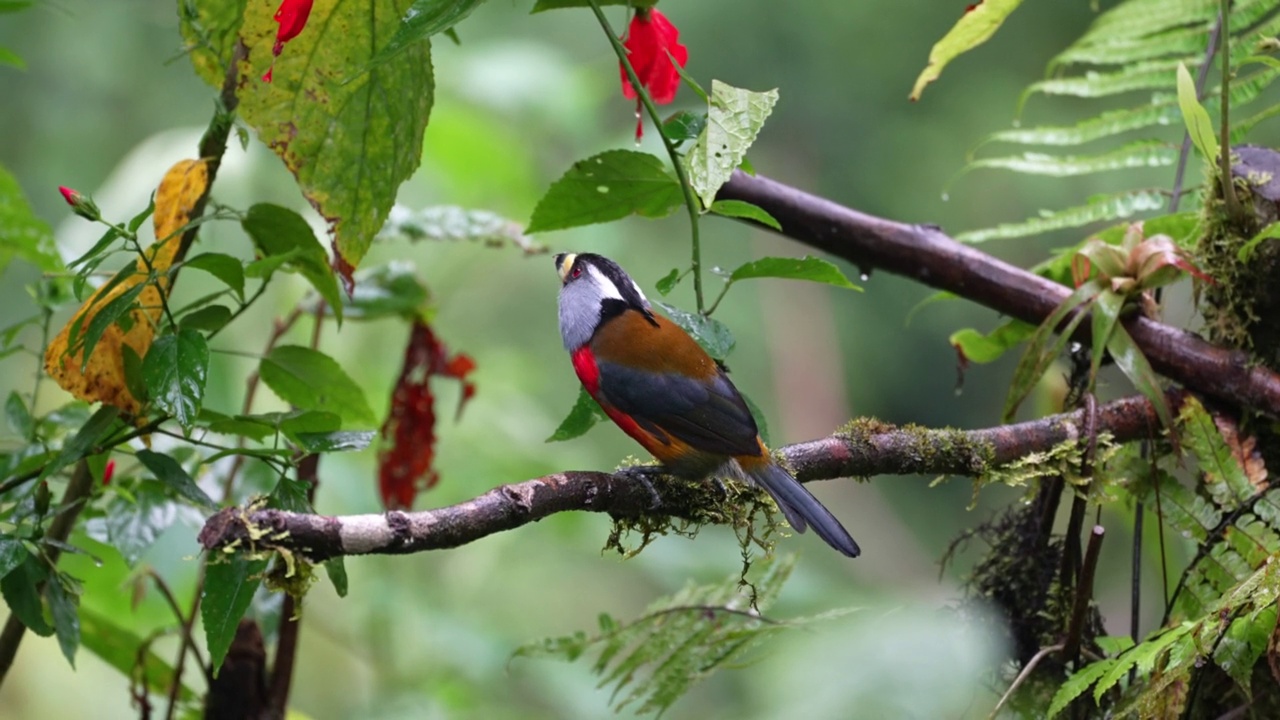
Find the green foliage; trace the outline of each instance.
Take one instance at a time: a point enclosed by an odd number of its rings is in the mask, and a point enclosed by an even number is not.
[[[770,619],[762,614],[776,599],[795,564],[794,555],[781,559],[768,558],[755,563],[761,574],[744,593],[742,579],[737,573],[714,585],[689,585],[675,595],[655,601],[640,618],[622,623],[604,612],[599,617],[599,632],[593,636],[581,631],[568,636],[549,638],[523,646],[515,652],[515,657],[552,658],[572,662],[591,652],[596,658],[591,670],[599,679],[599,687],[612,686],[612,701],[616,713],[628,709],[638,714],[662,713],[694,685],[719,670],[741,662],[747,652],[762,641],[781,632],[842,615],[852,610],[833,611],[822,615],[781,621]]]
[[[369,70],[395,57],[415,43],[425,40],[431,36],[450,30],[453,26],[467,17],[484,0],[414,0],[405,12],[395,33],[387,43],[380,48],[369,63]]]
[[[969,6],[954,26],[931,49],[927,65],[918,77],[909,97],[914,101],[919,99],[926,85],[936,80],[946,66],[956,57],[984,43],[999,29],[1010,13],[1020,5],[1023,0],[988,0]]]
[[[331,412],[341,417],[345,425],[373,426],[377,423],[363,391],[333,359],[318,351],[295,345],[277,346],[261,361],[259,371],[262,381],[283,400],[301,409]]]
[[[764,92],[755,92],[734,87],[713,79],[708,106],[706,126],[684,158],[691,185],[706,207],[712,207],[719,188],[728,181],[733,171],[742,163],[778,99],[777,89]]]
[[[983,142],[1071,148],[1098,141],[1123,141],[1124,145],[1090,150],[1090,155],[1030,153],[1000,157],[973,158],[966,169],[999,168],[1021,173],[1061,176],[1092,172],[1111,172],[1173,164],[1182,132],[1170,133],[1168,128],[1187,128],[1202,157],[1212,163],[1216,156],[1220,88],[1210,84],[1197,97],[1192,76],[1204,63],[1207,38],[1216,21],[1218,3],[1213,0],[1128,0],[1100,13],[1088,32],[1058,54],[1050,63],[1050,78],[1030,85],[1022,102],[1039,93],[1101,99],[1144,91],[1142,99],[1132,107],[1106,110],[1070,125],[1017,128],[994,133]],[[963,233],[958,237],[969,242],[1024,236],[1137,216],[1164,208],[1168,200],[1152,190],[1138,189],[1097,198],[1068,209],[1043,211],[1039,217]],[[1253,0],[1233,4],[1229,23],[1232,70],[1257,53],[1259,43],[1280,33],[1280,1]],[[1234,143],[1247,130],[1275,112],[1272,107],[1252,117],[1235,111],[1253,101],[1280,76],[1280,70],[1264,63],[1261,70],[1233,73],[1228,90]],[[1201,176],[1192,170],[1187,177]]]
[[[981,363],[992,363],[1010,349],[1029,337],[1034,333],[1035,327],[1028,323],[1010,319],[985,335],[971,328],[964,328],[953,333],[949,338],[950,344],[963,354],[966,361]]]
[[[335,312],[341,321],[343,304],[337,281],[329,267],[328,257],[306,221],[295,211],[272,204],[260,203],[250,207],[241,224],[264,258],[281,258],[284,267],[294,270],[303,275]]]
[[[379,241],[469,241],[478,242],[490,247],[504,247],[512,244],[528,254],[547,252],[545,248],[539,245],[526,235],[519,224],[496,213],[485,210],[467,209],[455,206],[434,206],[415,211],[401,206],[395,206],[378,236]]]
[[[630,150],[611,150],[575,163],[569,171],[553,184],[536,206],[526,232],[530,234],[616,220],[634,214],[652,218],[664,217],[684,203],[680,183],[664,169],[662,161],[652,155]]]
[[[721,322],[704,314],[688,312],[663,302],[655,302],[672,321],[691,335],[711,357],[717,360],[724,360],[732,350],[736,342],[731,331]]]
[[[860,291],[861,289],[850,281],[839,268],[829,261],[810,256],[802,258],[765,257],[744,264],[735,269],[729,277],[729,284],[745,279],[756,278],[779,278],[805,280]]]
[[[545,442],[559,442],[575,438],[584,434],[598,422],[608,419],[598,403],[590,397],[585,388],[579,388],[579,392],[573,408],[549,438]]]
[[[138,459],[160,482],[179,496],[198,506],[208,510],[216,509],[217,505],[205,492],[198,487],[193,479],[173,457],[148,450],[140,450],[135,454]]]
[[[142,365],[141,372],[147,395],[161,410],[169,414],[185,428],[189,428],[195,421],[203,400],[209,362],[209,350],[204,336],[192,329],[180,329],[175,333],[162,335],[153,342]]]
[[[394,37],[413,3],[409,0],[372,0],[366,3],[317,4],[306,27],[274,62],[273,83],[259,81],[273,60],[271,50],[279,25],[271,19],[276,3],[270,0],[250,0],[240,25],[239,40],[247,46],[249,60],[240,64],[239,117],[257,132],[260,140],[280,156],[310,202],[330,224],[337,253],[353,267],[359,264],[391,209],[398,187],[419,166],[423,134],[435,96],[429,41],[414,42],[357,77],[351,77],[355,69],[368,66],[382,45],[377,39]]]
[[[257,589],[262,581],[262,574],[266,567],[266,560],[249,558],[242,554],[235,554],[227,558],[212,558],[205,564],[205,581],[201,602],[201,619],[205,630],[211,665],[215,673],[220,668],[232,641],[239,623],[249,606]]]
[[[716,200],[708,209],[711,213],[727,217],[752,220],[778,231],[782,230],[781,226],[775,218],[763,209],[745,201],[733,200]]]
[[[50,272],[61,269],[62,263],[55,246],[52,234],[48,225],[33,214],[16,179],[4,167],[0,165],[0,272],[4,271],[12,259],[16,257],[26,260],[42,270]]]

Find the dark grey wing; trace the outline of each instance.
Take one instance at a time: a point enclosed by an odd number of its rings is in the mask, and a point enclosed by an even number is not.
[[[610,404],[630,416],[647,429],[656,428],[699,450],[724,455],[759,455],[758,430],[755,421],[740,394],[722,371],[708,381],[701,381],[674,374],[637,370],[606,361],[598,361],[600,376],[600,391]]]

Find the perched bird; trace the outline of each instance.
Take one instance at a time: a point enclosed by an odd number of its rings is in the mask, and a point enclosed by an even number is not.
[[[655,314],[640,288],[617,263],[599,255],[563,253],[554,257],[562,285],[559,295],[559,326],[576,373],[586,390],[614,422],[662,463],[666,471],[683,478],[700,479],[719,473],[756,482],[770,494],[792,527],[800,533],[811,525],[818,536],[842,554],[857,557],[861,550],[835,517],[802,484],[775,463],[758,434],[757,425],[743,399],[720,366],[685,331],[666,318]]]

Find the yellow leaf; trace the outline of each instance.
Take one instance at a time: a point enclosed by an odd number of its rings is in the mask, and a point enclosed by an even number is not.
[[[1011,12],[1021,4],[1022,0],[981,0],[967,8],[961,18],[944,37],[933,46],[926,66],[918,77],[909,97],[910,101],[917,101],[926,86],[938,78],[946,65],[959,55],[987,41],[999,28]]]
[[[146,252],[151,267],[157,274],[156,281],[141,290],[135,307],[128,314],[131,323],[127,332],[114,322],[105,329],[86,363],[83,357],[83,335],[97,314],[112,301],[148,280],[150,273],[147,261],[136,260],[134,273],[107,291],[99,290],[90,297],[48,346],[45,357],[45,370],[60,386],[80,399],[114,405],[129,414],[138,414],[142,405],[128,389],[125,379],[123,346],[127,345],[142,359],[149,349],[162,314],[162,293],[168,290],[167,270],[172,266],[181,243],[182,230],[205,195],[208,183],[208,163],[204,160],[182,160],[166,173],[156,192],[153,221],[157,240]],[[77,348],[68,347],[72,327],[78,328]]]

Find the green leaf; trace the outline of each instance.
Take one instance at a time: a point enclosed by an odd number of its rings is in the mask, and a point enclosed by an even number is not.
[[[429,41],[414,43],[387,61],[352,79],[351,70],[367,66],[384,38],[394,37],[411,4],[408,0],[319,3],[312,10],[306,30],[293,39],[274,61],[273,83],[258,81],[273,62],[272,49],[279,26],[265,6],[259,12],[246,12],[239,36],[249,53],[242,64],[238,114],[281,159],[296,178],[306,198],[329,223],[338,255],[353,268],[358,266],[387,217],[399,187],[420,165],[423,135],[433,103],[434,85]]]
[[[1253,617],[1246,615],[1237,618],[1233,621],[1213,654],[1214,661],[1234,680],[1247,697],[1251,698],[1252,676],[1255,665],[1265,650],[1276,626],[1276,607],[1272,604]]]
[[[23,542],[15,537],[0,537],[0,579],[7,575],[25,561],[29,554]]]
[[[116,407],[104,404],[84,423],[73,438],[66,442],[55,460],[45,466],[38,479],[42,481],[75,462],[88,453],[115,423],[119,411]]]
[[[15,390],[10,393],[5,404],[5,413],[10,428],[19,436],[25,439],[30,439],[34,431],[34,422],[21,395]]]
[[[567,416],[553,433],[545,442],[558,442],[568,440],[583,435],[598,422],[608,420],[607,416],[596,401],[590,397],[584,388],[579,388],[579,392],[574,405]]]
[[[380,65],[395,57],[414,44],[451,28],[470,14],[484,0],[414,0],[403,16],[398,27],[390,40],[380,48],[369,63],[370,68]]]
[[[1199,103],[1194,82],[1185,65],[1180,63],[1177,67],[1177,89],[1178,101],[1188,133],[1197,149],[1205,159],[1212,161],[1218,157],[1218,144],[1213,123],[1204,107]]]
[[[1163,426],[1167,428],[1173,427],[1173,418],[1158,377],[1143,354],[1122,324],[1116,324],[1113,332],[1107,341],[1107,349],[1111,354],[1117,366],[1142,394],[1152,403]]]
[[[42,602],[38,587],[46,578],[47,572],[42,560],[33,555],[28,555],[20,565],[0,579],[0,591],[11,613],[19,619],[28,629],[43,637],[53,636],[55,630],[44,618]]]
[[[782,227],[775,218],[762,208],[748,202],[737,200],[717,200],[710,206],[709,211],[722,216],[735,218],[752,220],[782,233]]]
[[[1178,429],[1183,442],[1203,474],[1202,485],[1217,506],[1229,511],[1237,508],[1246,503],[1257,492],[1255,488],[1212,417],[1196,398],[1186,398],[1178,415]]]
[[[986,335],[970,328],[964,328],[952,334],[949,339],[950,344],[961,352],[968,361],[983,364],[993,362],[1034,333],[1036,327],[1019,320],[1008,320]]]
[[[1050,315],[1030,336],[1026,350],[1014,372],[1002,417],[1004,422],[1010,422],[1021,404],[1063,349],[1077,326],[1087,317],[1087,306],[1102,289],[1095,281],[1080,286],[1053,311]],[[1069,313],[1079,309],[1059,332],[1058,327]]]
[[[733,171],[742,162],[777,101],[778,93],[776,89],[761,93],[740,89],[713,79],[708,109],[707,126],[685,157],[691,185],[707,207],[712,206],[719,188],[731,177]]]
[[[730,283],[753,278],[779,278],[805,280],[832,285],[843,288],[861,291],[861,288],[853,284],[836,265],[826,260],[810,256],[802,258],[765,257],[739,266],[730,276]]]
[[[80,643],[80,624],[77,609],[77,600],[63,585],[58,575],[49,579],[44,588],[60,648],[71,666],[75,667],[75,655]]]
[[[302,409],[332,412],[340,416],[345,424],[369,427],[376,425],[376,420],[362,390],[332,358],[320,352],[302,346],[286,345],[274,348],[261,362],[259,369],[261,380],[282,400]]]
[[[961,17],[945,36],[934,45],[930,52],[927,65],[917,78],[909,97],[913,101],[918,100],[926,85],[937,79],[946,65],[956,57],[984,43],[997,31],[1009,14],[1021,4],[1021,0],[986,0],[969,6]]]
[[[143,654],[139,664],[139,653],[143,645],[143,639],[119,626],[113,620],[86,607],[81,607],[79,613],[81,641],[84,648],[98,657],[127,677],[135,677],[135,670],[140,669],[141,679],[152,693],[167,694],[172,684],[174,672],[172,667],[149,649]],[[193,699],[196,695],[184,684],[180,690],[180,697],[187,701]]]
[[[209,420],[208,427],[211,432],[227,435],[246,437],[254,440],[261,441],[274,434],[277,428],[259,416],[239,416],[233,417],[222,416]],[[204,410],[202,416],[209,411]]]
[[[342,320],[342,297],[337,281],[329,267],[329,259],[323,247],[316,238],[309,224],[295,211],[274,204],[260,203],[250,207],[241,224],[262,254],[266,257],[284,255],[297,251],[284,265],[301,273]]]
[[[1023,105],[1028,97],[1037,93],[1087,98],[1096,98],[1143,90],[1160,90],[1168,87],[1171,75],[1181,63],[1179,59],[1169,60],[1165,59],[1131,64],[1118,72],[1092,72],[1079,76],[1070,76],[1038,81],[1027,88],[1019,105]]]
[[[238,39],[237,35],[246,12],[247,0],[222,0],[215,2],[207,0],[185,0],[178,3],[180,30],[189,50],[188,54],[196,71],[197,75],[215,88],[220,88],[226,75],[226,69],[232,58]],[[271,17],[271,11],[264,8],[261,13]]]
[[[742,397],[755,421],[758,429],[758,434],[766,446],[770,445],[770,438],[767,418],[763,412],[748,395],[743,394]]]
[[[987,137],[984,142],[1005,142],[1030,145],[1072,146],[1140,129],[1168,125],[1180,120],[1180,112],[1174,104],[1170,102],[1145,105],[1136,108],[1108,111],[1080,121],[1072,126],[1043,126],[999,131]]]
[[[317,453],[359,451],[369,447],[376,435],[375,431],[338,431],[323,433],[299,433],[292,436],[298,443],[301,449],[309,453]]]
[[[193,479],[173,457],[143,449],[137,451],[136,457],[152,474],[157,479],[185,499],[202,508],[212,510],[217,508],[217,504],[202,490],[198,486]]]
[[[1069,177],[1124,169],[1166,167],[1174,164],[1178,156],[1178,150],[1162,141],[1141,141],[1098,155],[1053,155],[1029,152],[1012,156],[978,159],[967,164],[962,172],[978,169],[1003,169],[1021,173],[1057,177]]]
[[[651,218],[665,217],[684,202],[682,189],[678,181],[666,171],[661,160],[650,154],[629,150],[611,150],[575,163],[571,169],[551,186],[536,206],[525,232],[529,234],[617,220],[633,214]]]
[[[339,597],[346,597],[348,592],[348,579],[343,556],[337,556],[327,560],[323,563],[326,573]]]
[[[1051,212],[1045,211],[1040,216],[1020,223],[1004,224],[994,227],[965,232],[956,236],[957,240],[967,243],[978,243],[993,239],[1013,238],[1045,233],[1055,230],[1078,227],[1096,222],[1127,218],[1139,213],[1163,209],[1168,199],[1158,190],[1139,190],[1092,198],[1084,205]]]
[[[111,326],[127,316],[130,310],[134,309],[139,296],[150,284],[146,282],[142,282],[129,289],[96,310],[91,311],[92,317],[83,337],[82,373],[83,372],[94,349],[105,331]]]
[[[44,272],[54,272],[62,269],[63,264],[49,226],[33,213],[15,177],[0,165],[0,273],[6,268],[11,260],[16,257],[28,261]]]
[[[394,261],[390,264],[368,271],[362,271],[358,274],[355,290],[346,300],[346,317],[350,319],[374,320],[388,317],[413,318],[422,315],[427,309],[429,298],[428,289],[418,277],[412,264],[406,261]]]
[[[535,242],[525,234],[521,225],[499,214],[485,210],[468,209],[456,206],[437,206],[427,207],[416,211],[397,205],[392,210],[386,224],[379,233],[377,239],[388,242],[400,240],[446,242],[471,241],[494,247],[516,246],[527,254],[547,252],[545,248]]]
[[[185,261],[182,266],[205,272],[220,280],[234,291],[243,303],[245,282],[244,263],[237,258],[221,253],[203,253]]]
[[[1130,669],[1136,667],[1141,674],[1148,673],[1160,655],[1172,644],[1187,635],[1193,624],[1185,623],[1169,629],[1158,631],[1142,643],[1115,659],[1114,663],[1098,680],[1094,688],[1094,700],[1100,702],[1103,694],[1116,684],[1122,678],[1126,676]]]
[[[1241,263],[1247,262],[1258,245],[1263,241],[1267,239],[1280,238],[1280,222],[1272,222],[1257,233],[1246,243],[1238,250],[1237,257]]]
[[[1061,685],[1055,694],[1045,714],[1046,720],[1050,720],[1056,716],[1074,700],[1085,692],[1104,674],[1115,664],[1115,660],[1111,658],[1105,658],[1089,664],[1072,675]]]
[[[314,512],[308,497],[308,493],[311,487],[310,483],[283,473],[269,497],[269,506],[278,509],[301,513],[310,513]]]
[[[241,554],[232,554],[227,562],[206,561],[206,572],[201,604],[201,618],[205,631],[210,660],[215,676],[220,668],[232,641],[239,623],[249,606],[258,587],[261,583],[266,560],[250,560]]]
[[[1104,291],[1098,294],[1092,307],[1090,388],[1094,387],[1099,369],[1106,352],[1106,347],[1119,321],[1125,298],[1117,293],[1109,291]]]
[[[168,413],[185,428],[189,428],[195,421],[203,400],[209,362],[209,350],[204,336],[195,330],[183,328],[175,334],[162,335],[153,342],[143,362],[142,377],[148,396],[162,410]]]
[[[671,270],[668,274],[655,283],[655,287],[662,296],[668,295],[678,282],[681,276],[679,268],[677,268]]]
[[[667,139],[677,144],[690,140],[696,139],[705,129],[708,116],[704,113],[694,113],[687,111],[678,111],[666,120],[663,124],[662,130]]]
[[[161,488],[151,483],[139,483],[127,496],[123,493],[115,495],[107,506],[105,523],[110,544],[118,550],[129,567],[134,567],[143,555],[155,542],[178,518],[178,505],[163,492]]]
[[[277,425],[280,430],[292,437],[297,435],[311,433],[324,434],[338,431],[342,425],[342,417],[332,412],[308,410],[295,410],[288,413],[277,413],[267,414],[267,417],[275,416]]]
[[[716,360],[724,360],[732,350],[735,344],[735,340],[730,330],[722,323],[712,318],[696,313],[689,313],[666,303],[657,303],[671,320],[687,332]]]
[[[182,316],[179,320],[179,327],[184,331],[202,331],[206,333],[212,333],[218,331],[231,321],[233,315],[230,309],[221,305],[208,305]]]

